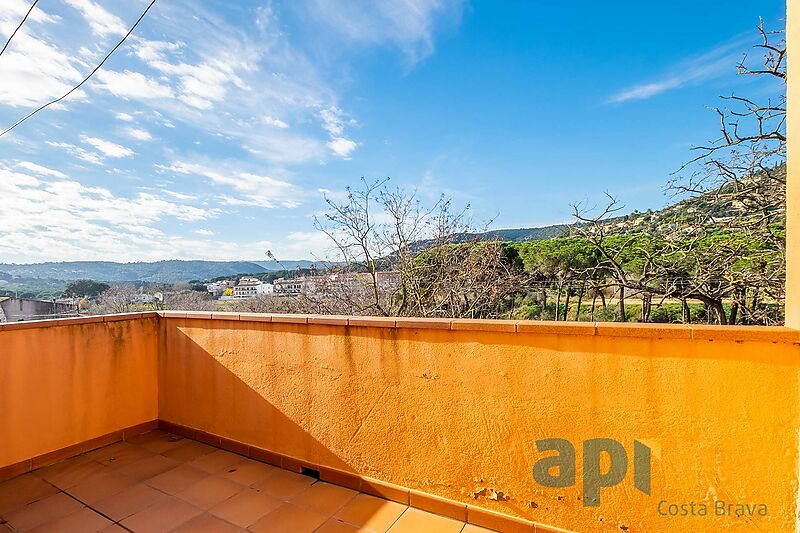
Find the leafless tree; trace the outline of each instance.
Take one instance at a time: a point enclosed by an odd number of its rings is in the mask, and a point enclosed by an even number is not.
[[[359,189],[348,188],[346,200],[326,199],[330,210],[316,221],[317,227],[331,238],[345,266],[341,270],[352,275],[357,272],[364,277],[363,291],[355,284],[339,285],[330,277],[330,287],[315,298],[312,305],[319,309],[365,314],[411,316],[474,317],[498,317],[510,312],[514,297],[523,287],[524,274],[519,266],[510,264],[504,247],[499,243],[481,242],[469,218],[469,206],[454,208],[452,201],[443,196],[426,206],[414,192],[388,187],[388,179],[370,181],[363,179]],[[382,282],[382,274],[389,274],[390,282]]]
[[[698,205],[705,218],[692,220],[699,239],[709,238],[722,227],[740,238],[721,243],[695,258],[700,272],[706,271],[715,284],[724,279],[730,287],[729,296],[733,302],[729,322],[760,323],[768,324],[780,320],[760,303],[769,300],[782,304],[785,274],[786,134],[786,44],[783,30],[767,31],[761,19],[757,28],[761,40],[755,48],[761,57],[754,64],[746,54],[736,69],[740,75],[757,77],[776,82],[775,96],[762,102],[736,95],[722,97],[727,106],[713,108],[720,120],[720,137],[696,149],[699,154],[680,170],[680,174],[690,173],[671,181],[667,188],[676,195],[687,196],[686,206]],[[726,323],[721,307],[717,312],[721,323]],[[750,268],[735,268],[745,262]],[[720,265],[731,265],[727,270],[720,270]]]
[[[99,295],[96,305],[90,309],[90,314],[126,313],[135,311],[134,299],[139,292],[131,285],[125,284],[112,286]]]

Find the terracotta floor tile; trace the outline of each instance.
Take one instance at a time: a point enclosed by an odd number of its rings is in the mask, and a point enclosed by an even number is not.
[[[492,530],[471,524],[466,524],[462,530],[462,533],[497,533],[493,530]]]
[[[111,524],[105,528],[100,531],[100,533],[123,533],[127,531],[127,530],[116,524]]]
[[[37,533],[87,533],[100,531],[113,524],[110,521],[88,508],[84,508],[74,513],[68,515],[48,524],[45,524],[31,531]]]
[[[372,533],[372,530],[357,527],[347,523],[331,518],[316,530],[315,533]]]
[[[139,483],[116,494],[111,495],[97,502],[92,504],[92,508],[117,521],[119,521],[158,503],[162,502],[168,498],[166,494],[147,485]]]
[[[0,484],[0,514],[4,514],[30,503],[41,499],[58,492],[53,486],[32,474],[25,474],[1,483]]]
[[[183,464],[144,481],[148,485],[169,494],[175,494],[186,489],[193,484],[205,478],[208,474],[187,465]]]
[[[93,475],[77,485],[64,489],[67,493],[76,498],[85,504],[91,504],[105,498],[110,495],[118,493],[135,484],[135,480],[123,475],[110,471],[106,471]]]
[[[198,516],[192,519],[171,531],[175,533],[234,533],[246,531],[246,530],[233,525],[212,515],[206,513]]]
[[[219,449],[208,454],[203,455],[187,464],[200,470],[210,473],[217,473],[232,467],[237,464],[243,461],[243,457],[227,451]]]
[[[386,531],[400,516],[408,508],[404,505],[361,493],[357,495],[336,514],[335,518],[353,525],[377,531]]]
[[[180,465],[181,463],[172,459],[159,455],[151,455],[150,457],[115,468],[116,472],[126,475],[138,481],[148,479],[173,468]]]
[[[105,466],[116,467],[132,463],[155,455],[154,453],[139,446],[124,441],[86,453],[87,457]]]
[[[325,515],[327,517],[331,517],[341,508],[358,494],[356,491],[327,483],[318,481],[309,487],[308,489],[294,497],[291,502],[296,505],[307,508]]]
[[[227,479],[246,486],[252,486],[264,480],[268,477],[280,470],[279,468],[256,461],[245,459],[226,469],[221,475]]]
[[[243,486],[218,476],[208,475],[209,476],[193,484],[183,491],[175,494],[180,498],[198,507],[206,510],[218,504],[223,502],[236,494],[244,490]]]
[[[117,468],[146,459],[159,456],[159,455],[152,452],[141,447],[131,445],[131,448],[123,450],[118,453],[99,462],[105,465],[113,468]]]
[[[133,445],[124,441],[119,441],[87,452],[83,454],[85,457],[98,462],[102,459],[112,456]]]
[[[326,517],[313,511],[292,505],[293,504],[285,503],[277,509],[266,515],[254,524],[249,527],[250,531],[257,533],[267,532],[286,533],[308,533],[312,532],[326,521]]]
[[[45,468],[35,471],[36,475],[63,490],[78,484],[95,475],[107,471],[106,467],[95,462],[85,456],[77,456]]]
[[[140,446],[152,452],[160,454],[183,444],[183,437],[182,437],[158,430],[153,431],[127,439],[127,441]]]
[[[288,501],[309,487],[315,480],[313,478],[285,470],[277,470],[274,474],[269,476],[263,481],[253,486],[257,489],[261,490],[284,501]]]
[[[213,452],[216,448],[194,441],[188,439],[184,439],[181,444],[162,453],[164,456],[183,462],[187,462],[192,461],[202,456]]]
[[[59,492],[28,504],[12,512],[4,514],[3,518],[17,531],[26,531],[42,524],[54,521],[62,517],[77,511],[85,507],[74,499],[63,493]]]
[[[466,523],[449,518],[430,513],[414,508],[408,508],[400,517],[389,530],[390,533],[416,533],[422,531],[429,533],[459,533],[463,528]]]
[[[186,502],[174,497],[169,497],[166,501],[146,509],[120,522],[123,526],[136,532],[157,533],[169,531],[179,526],[198,515],[202,514],[202,511]]]
[[[238,494],[212,508],[210,512],[214,515],[219,517],[238,526],[246,528],[257,521],[266,514],[278,508],[284,502],[261,491],[251,488],[247,488]]]

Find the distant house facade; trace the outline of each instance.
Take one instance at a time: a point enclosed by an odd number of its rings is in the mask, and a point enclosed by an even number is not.
[[[0,296],[0,322],[12,322],[53,318],[59,318],[77,316],[78,313],[76,304],[71,302],[61,302],[53,300],[42,300],[12,297],[4,297]]]
[[[262,282],[262,281],[256,278],[246,276],[239,279],[239,283],[233,288],[233,299],[244,299],[253,298],[259,296],[272,294],[274,289],[272,284]]]
[[[281,278],[274,281],[274,293],[279,296],[322,295],[326,294],[353,295],[369,290],[372,285],[372,276],[368,273],[338,273],[329,275],[307,276],[286,279]],[[381,271],[376,273],[378,290],[382,292],[390,292],[396,289],[400,283],[400,273],[396,271]]]
[[[232,289],[235,285],[234,281],[228,280],[221,280],[206,284],[206,289],[209,294],[214,297],[219,297],[225,295],[227,289]]]

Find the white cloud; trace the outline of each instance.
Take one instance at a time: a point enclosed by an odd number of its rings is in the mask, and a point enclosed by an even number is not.
[[[327,145],[333,153],[345,159],[350,159],[351,154],[355,151],[357,144],[353,141],[349,139],[341,137],[337,137],[328,142]]]
[[[90,152],[81,147],[68,143],[50,141],[46,141],[46,144],[50,146],[62,149],[82,160],[97,165],[102,165],[102,161],[98,153]]]
[[[62,95],[75,85],[83,76],[76,67],[80,64],[69,54],[47,40],[35,37],[34,33],[44,26],[57,24],[60,18],[48,14],[38,7],[32,11],[28,23],[16,36],[0,61],[0,103],[17,107],[30,107],[40,105],[46,101]],[[0,34],[6,36],[10,34],[19,22],[29,6],[21,0],[4,0],[0,12]],[[78,91],[69,98],[75,100],[87,97],[83,91]]]
[[[389,45],[400,49],[412,65],[433,53],[435,48],[434,37],[436,30],[446,25],[457,26],[460,22],[464,7],[463,0],[373,0],[369,2],[343,2],[336,0],[310,0],[304,3],[310,17],[324,27],[331,29],[339,36],[361,45]]]
[[[151,134],[146,130],[139,128],[134,128],[130,127],[123,130],[126,135],[134,139],[141,141],[151,141],[153,138]]]
[[[60,178],[67,178],[67,175],[59,171],[52,169],[27,161],[23,161],[19,163],[18,162],[17,166],[43,176],[48,176]]]
[[[102,153],[106,156],[112,158],[120,158],[134,156],[135,152],[129,148],[109,141],[85,135],[80,135],[81,141],[92,146]]]
[[[659,79],[631,86],[615,93],[607,99],[607,103],[621,103],[634,100],[646,100],[672,90],[678,89],[690,85],[694,85],[723,76],[727,73],[735,72],[736,62],[741,59],[741,50],[749,43],[750,35],[738,37],[703,54],[690,58],[679,63]]]
[[[165,189],[161,189],[160,193],[161,192],[167,195],[177,199],[186,201],[187,200],[196,200],[198,196],[182,193],[175,191]]]
[[[286,129],[290,126],[282,120],[269,116],[264,117],[264,122],[269,125],[282,129]]]
[[[192,163],[177,161],[168,166],[156,166],[160,171],[183,175],[194,175],[209,178],[214,184],[232,187],[240,194],[236,197],[224,194],[219,197],[220,201],[227,205],[252,206],[259,206],[265,208],[284,207],[291,208],[299,206],[299,191],[289,182],[268,176],[239,171],[233,171],[227,168],[220,168],[213,164],[205,163]]]
[[[112,14],[98,4],[89,0],[64,0],[66,4],[79,11],[89,25],[93,33],[102,37],[113,35],[125,35],[128,31],[121,19]]]
[[[88,187],[70,179],[47,181],[0,166],[0,196],[15,198],[13,205],[9,202],[0,205],[0,227],[4,227],[4,236],[0,243],[3,256],[12,255],[22,260],[107,258],[119,260],[120,257],[137,258],[173,257],[174,251],[183,247],[183,239],[168,235],[153,225],[167,219],[194,222],[206,221],[220,215],[219,209],[207,209],[165,200],[149,193],[140,193],[130,197],[119,196],[104,188]],[[190,244],[196,252],[201,249]]]
[[[177,1],[163,5],[148,22],[154,34],[170,36],[170,41],[154,40],[140,36],[135,42],[131,58],[141,62],[141,66],[129,63],[115,71],[100,70],[91,89],[139,102],[161,116],[163,126],[170,128],[178,123],[240,144],[242,148],[273,165],[315,163],[326,158],[326,140],[310,127],[289,129],[285,116],[297,117],[297,124],[314,124],[311,119],[334,101],[333,92],[319,76],[315,65],[292,45],[271,12],[258,11],[264,32],[246,31],[243,27],[231,25],[224,19],[196,4]]]
[[[134,120],[133,116],[127,113],[123,113],[121,112],[114,115],[117,119],[122,121],[129,122]]]
[[[215,232],[205,229],[199,229],[194,232],[195,233],[202,236],[213,236]]]
[[[95,89],[108,92],[118,97],[144,100],[170,98],[174,96],[172,89],[156,80],[148,77],[141,73],[128,70],[120,71],[100,70],[96,75],[98,82],[91,86]]]
[[[329,133],[330,139],[327,145],[333,153],[348,160],[357,147],[357,143],[344,136],[344,122],[342,117],[343,111],[335,106],[331,106],[320,111],[320,116],[323,122],[323,129]]]

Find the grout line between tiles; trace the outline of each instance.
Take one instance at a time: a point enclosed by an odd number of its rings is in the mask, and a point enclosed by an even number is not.
[[[101,516],[112,522],[113,525],[117,525],[123,529],[131,533],[135,533],[130,529],[120,523],[109,516],[96,509],[90,505],[76,497],[70,493],[54,485],[47,480],[42,478],[39,478],[43,481],[50,485],[56,489],[60,492]]]

